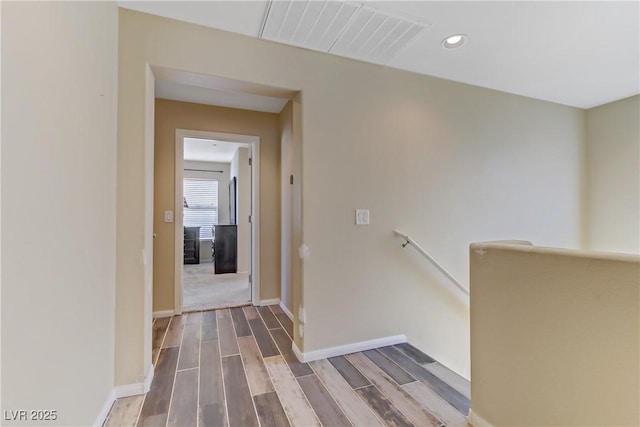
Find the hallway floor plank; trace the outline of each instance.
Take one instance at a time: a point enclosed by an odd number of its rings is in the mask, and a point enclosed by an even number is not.
[[[104,426],[227,426],[231,427],[258,426],[308,426],[312,425],[337,426],[444,426],[469,427],[466,418],[469,406],[469,382],[407,343],[305,363],[298,362],[291,349],[291,332],[293,324],[279,306],[268,306],[198,312],[154,320],[152,341],[155,374],[150,391],[145,395],[121,398],[115,402]]]

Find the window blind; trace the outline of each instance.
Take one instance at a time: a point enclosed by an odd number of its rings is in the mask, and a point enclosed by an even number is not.
[[[191,178],[183,178],[184,214],[183,222],[185,227],[200,227],[200,239],[212,239],[212,226],[218,223],[218,181],[213,179]]]

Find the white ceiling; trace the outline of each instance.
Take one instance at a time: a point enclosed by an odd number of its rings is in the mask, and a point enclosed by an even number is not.
[[[532,2],[510,1],[366,1],[365,7],[420,23],[426,27],[416,38],[389,59],[379,60],[364,57],[346,49],[337,49],[336,53],[385,64],[392,67],[572,106],[588,108],[637,94],[640,90],[640,2],[586,1],[536,1]],[[260,38],[269,5],[269,1],[144,1],[140,2],[118,1],[119,6]],[[467,34],[467,43],[458,49],[446,50],[440,44],[445,37],[457,33]],[[297,4],[288,11],[304,21],[305,9]],[[311,10],[318,7],[316,2],[310,2],[307,7]],[[359,8],[363,3],[348,3]]]
[[[275,113],[279,113],[284,107],[288,101],[288,99],[257,95],[243,92],[214,89],[194,86],[162,80],[156,80],[155,85],[155,96],[159,98],[187,102],[233,108]]]
[[[223,163],[230,163],[238,147],[244,147],[248,144],[207,139],[191,138],[184,138],[184,160],[193,161],[218,162]]]

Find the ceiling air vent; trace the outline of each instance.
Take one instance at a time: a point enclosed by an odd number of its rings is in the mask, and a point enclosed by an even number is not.
[[[271,1],[260,38],[372,62],[386,64],[403,48],[418,37],[427,28],[426,24],[400,17],[353,2],[325,1]]]

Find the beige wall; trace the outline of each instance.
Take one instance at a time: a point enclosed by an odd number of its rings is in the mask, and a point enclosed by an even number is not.
[[[283,109],[279,116],[279,121],[281,140],[281,280],[281,301],[294,317],[294,340],[299,350],[304,351],[304,342],[300,334],[298,310],[303,304],[303,289],[302,285],[303,265],[298,253],[298,248],[303,243],[302,216],[302,127],[301,94],[297,94]],[[293,184],[289,183],[291,175],[293,179]]]
[[[118,12],[114,2],[2,2],[2,211],[2,368],[2,411],[25,409],[57,410],[57,421],[14,423],[18,425],[39,425],[92,426],[109,399],[114,383],[115,274],[116,195],[117,65]],[[32,244],[38,241],[38,260],[33,259]],[[15,424],[4,420],[3,425]]]
[[[130,117],[120,126],[119,145],[129,157],[118,170],[123,180],[140,181],[137,170],[145,160],[135,148],[143,128],[144,98],[138,88],[144,83],[144,64],[301,91],[300,103],[294,105],[294,126],[298,111],[301,147],[299,164],[301,186],[293,191],[300,197],[298,238],[310,247],[310,257],[294,269],[294,307],[302,302],[308,315],[303,344],[298,336],[295,341],[309,351],[404,333],[415,345],[458,372],[468,376],[469,342],[468,308],[463,298],[411,248],[403,249],[391,230],[398,228],[409,233],[464,283],[468,275],[468,244],[473,241],[493,239],[527,239],[542,245],[576,247],[582,245],[582,199],[585,117],[581,110],[296,48],[121,9],[121,71],[130,90],[121,90],[120,107]],[[135,290],[143,284],[131,274],[120,296],[140,306],[143,302]],[[140,209],[130,209],[118,219],[128,226],[142,227],[146,219]],[[371,225],[354,226],[355,208],[371,209]],[[134,184],[123,190],[123,198],[142,197],[142,188]],[[119,233],[134,248],[142,242]],[[276,227],[268,230],[279,240],[280,216]],[[264,193],[262,203],[276,203],[275,213],[280,209],[280,200],[265,200]],[[272,184],[280,188],[278,171]],[[271,283],[279,288],[279,272]],[[128,348],[133,359],[139,350]]]
[[[153,202],[154,175],[153,124],[154,112],[154,79],[148,64],[142,64],[138,75],[127,74],[119,65],[118,84],[118,138],[116,184],[116,306],[115,385],[139,384],[147,378],[151,364],[150,326],[152,322],[153,298],[153,207],[149,208],[149,201]],[[119,26],[118,49],[118,63],[128,60],[121,35],[122,26]],[[121,103],[121,99],[133,91],[145,101],[139,104]],[[133,221],[134,216],[140,221]]]
[[[640,426],[639,353],[640,321],[640,261],[639,257],[488,243],[471,245],[471,288],[472,412],[494,426]]]
[[[251,212],[251,173],[249,163],[249,149],[245,147],[239,147],[234,155],[231,164],[231,178],[236,177],[237,193],[237,216],[236,220],[237,228],[237,272],[249,272],[250,250],[250,225],[248,222],[248,218]]]
[[[260,147],[261,161],[260,165],[261,195],[260,207],[261,223],[261,249],[262,258],[260,276],[262,299],[279,298],[280,258],[280,217],[279,213],[280,209],[280,145],[278,131],[278,115],[274,114],[209,106],[158,99],[155,103],[155,170],[154,211],[156,239],[154,249],[154,288],[153,311],[174,310],[174,224],[164,223],[162,216],[164,211],[174,209],[174,201],[175,129],[184,129],[260,136]]]
[[[588,208],[587,213],[588,223],[587,236],[589,248],[604,251],[640,254],[640,95],[587,110],[587,134]]]
[[[302,112],[302,94],[298,93],[293,99],[292,124],[292,136],[289,147],[293,161],[292,171],[294,176],[294,181],[292,193],[292,235],[293,239],[292,246],[292,286],[293,308],[292,313],[294,316],[294,340],[299,350],[304,351],[304,340],[300,333],[299,323],[300,319],[299,312],[299,308],[303,306],[304,302],[304,267],[302,259],[298,256],[296,248],[300,247],[304,240],[303,213],[303,169],[302,136],[303,133],[302,124],[303,117]]]
[[[290,178],[293,174],[293,169],[294,165],[292,144],[293,130],[293,102],[289,101],[279,115],[279,124],[281,143],[281,255],[281,288],[280,297],[282,302],[292,314],[294,310],[293,305],[293,282],[292,258],[295,252],[293,245],[293,186],[290,182]]]

